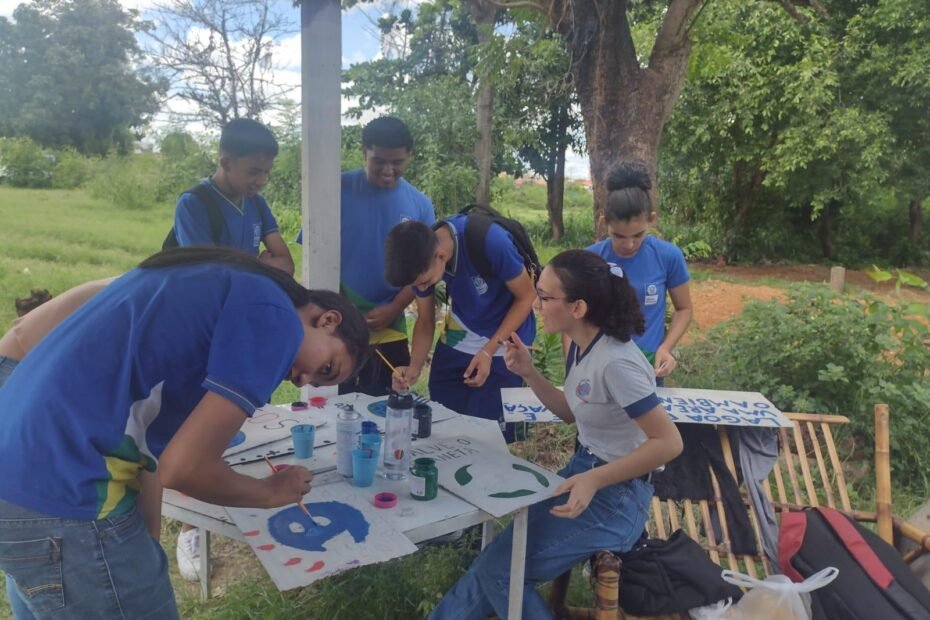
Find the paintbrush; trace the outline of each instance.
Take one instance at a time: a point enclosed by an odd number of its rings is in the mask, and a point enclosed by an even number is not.
[[[316,523],[306,507],[302,502],[303,501],[298,500],[297,504],[299,507],[306,515],[312,524],[319,527],[319,524]],[[263,455],[264,460],[268,465],[272,471],[272,473],[277,473],[277,469],[271,462],[267,455]]]
[[[392,372],[392,374],[398,374],[396,369],[387,359],[381,352],[379,349],[375,348],[375,352],[387,366]]]
[[[538,346],[530,345],[522,345],[527,349],[531,351],[538,351],[542,349]],[[506,341],[502,339],[498,339],[498,343],[502,346],[508,343],[516,345],[509,337]]]

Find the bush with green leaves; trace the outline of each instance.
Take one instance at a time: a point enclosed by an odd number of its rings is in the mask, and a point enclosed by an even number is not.
[[[71,148],[64,148],[57,153],[56,162],[51,174],[51,186],[57,189],[73,189],[81,187],[90,180],[96,159],[85,156]]]
[[[54,155],[29,138],[7,138],[0,141],[0,176],[6,182],[15,187],[40,188],[50,187],[52,183],[52,173],[56,164],[56,159]]]
[[[682,348],[680,367],[673,377],[677,386],[761,392],[782,410],[848,415],[857,458],[871,458],[874,441],[873,410],[875,403],[888,403],[891,411],[891,441],[895,483],[924,493],[930,489],[930,454],[926,446],[926,430],[930,421],[930,334],[926,321],[930,314],[926,305],[887,302],[866,292],[850,295],[839,294],[822,285],[799,285],[792,289],[788,301],[749,302],[740,316],[715,326],[702,340]]]

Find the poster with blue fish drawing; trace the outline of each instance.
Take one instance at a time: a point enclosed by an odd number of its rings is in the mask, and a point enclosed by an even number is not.
[[[231,508],[226,509],[278,588],[283,591],[308,585],[320,579],[360,566],[382,562],[414,552],[418,548],[378,513],[378,509],[358,496],[346,482],[341,481],[313,488],[303,501],[313,521],[295,504],[276,509]]]

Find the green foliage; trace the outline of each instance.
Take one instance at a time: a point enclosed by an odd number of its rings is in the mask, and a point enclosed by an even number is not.
[[[156,204],[160,185],[159,163],[156,157],[151,155],[125,157],[115,156],[101,160],[96,177],[87,185],[88,193],[94,198],[106,200],[119,207],[131,210],[148,210]]]
[[[927,178],[930,171],[930,118],[926,113],[930,82],[918,67],[930,56],[930,7],[919,0],[885,0],[831,5],[829,19],[800,8],[810,18],[801,24],[774,2],[726,0],[707,5],[696,25],[687,83],[663,136],[660,171],[663,206],[681,225],[703,224],[710,234],[705,240],[734,260],[757,260],[763,258],[809,260],[825,257],[851,264],[879,260],[902,264],[922,262],[930,248],[928,236],[911,243],[906,216],[908,202],[928,194]]]
[[[880,283],[895,280],[896,293],[900,296],[900,290],[902,285],[924,289],[928,288],[928,282],[915,274],[897,269],[894,273],[881,269],[873,264],[872,270],[868,272],[869,277],[875,281]]]
[[[117,0],[40,0],[21,4],[15,9],[12,21],[0,16],[0,97],[0,135],[30,137],[46,147],[70,146],[83,153],[102,154],[113,148],[127,153],[133,140],[132,130],[142,127],[157,108],[157,98],[166,86],[140,69],[141,52],[134,35],[148,26],[139,20],[137,11],[123,9]]]
[[[87,157],[70,148],[63,148],[56,154],[56,163],[51,175],[51,186],[57,189],[73,189],[81,187],[90,179],[97,160],[95,158]]]
[[[928,306],[891,305],[865,292],[855,296],[842,296],[823,286],[800,285],[793,288],[788,302],[750,302],[739,317],[715,326],[704,339],[682,348],[681,365],[674,378],[679,385],[716,389],[760,391],[782,410],[821,413],[837,413],[849,416],[857,447],[870,450],[874,433],[872,411],[875,403],[888,403],[892,413],[892,456],[895,482],[925,493],[930,489],[924,429],[930,421],[930,379],[928,375]],[[924,318],[915,321],[917,312]]]
[[[52,183],[52,172],[55,167],[55,157],[29,138],[17,138],[15,139],[3,139],[0,143],[0,164],[3,180],[15,187],[26,187],[37,188],[50,187]]]

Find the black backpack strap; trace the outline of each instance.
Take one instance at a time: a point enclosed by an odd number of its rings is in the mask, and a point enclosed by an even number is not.
[[[495,274],[486,254],[485,247],[487,234],[494,218],[494,213],[490,208],[479,205],[469,205],[458,212],[466,216],[466,221],[464,229],[465,244],[471,261],[479,274],[486,280],[494,278]]]
[[[199,183],[182,193],[189,193],[197,197],[206,207],[211,233],[211,239],[215,245],[220,245],[225,224],[222,213],[218,195],[215,190],[206,183]]]

